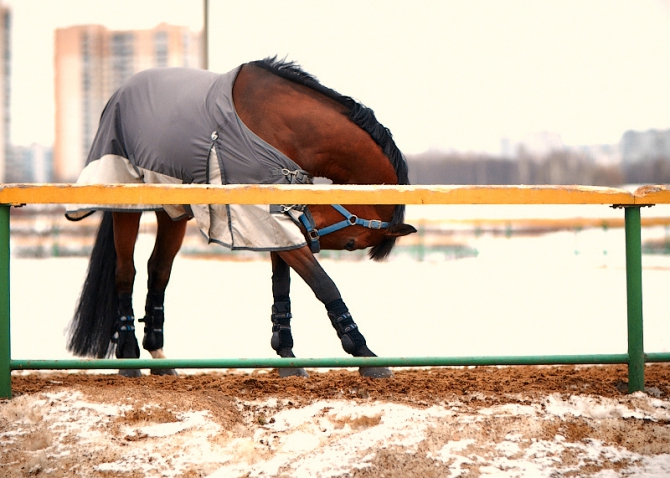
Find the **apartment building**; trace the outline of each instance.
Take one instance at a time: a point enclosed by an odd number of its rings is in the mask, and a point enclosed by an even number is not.
[[[55,139],[53,154],[54,180],[61,182],[70,182],[76,180],[85,163],[90,146],[96,132],[100,115],[109,97],[128,78],[141,70],[157,67],[202,67],[202,35],[185,27],[161,24],[150,30],[119,31],[110,30],[100,25],[83,25],[55,30],[55,97],[56,102]]]

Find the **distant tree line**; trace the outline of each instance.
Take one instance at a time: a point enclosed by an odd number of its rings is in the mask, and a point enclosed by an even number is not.
[[[578,152],[563,150],[553,152],[541,158],[520,153],[518,158],[510,159],[480,155],[467,155],[455,153],[426,153],[419,155],[408,155],[410,183],[415,184],[436,184],[475,185],[498,184],[504,185],[519,184],[535,185],[540,184],[568,184],[602,186],[616,186],[635,183],[650,184],[663,184],[670,183],[670,158],[660,157],[627,164],[623,163],[606,165],[596,163],[588,157]]]

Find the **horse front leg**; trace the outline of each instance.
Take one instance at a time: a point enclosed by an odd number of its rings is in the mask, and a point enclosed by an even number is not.
[[[291,358],[295,357],[293,350],[293,340],[290,323],[292,316],[291,312],[290,293],[290,268],[277,252],[271,252],[272,272],[272,289],[274,302],[272,308],[271,318],[272,324],[272,331],[271,346],[281,358]],[[307,377],[308,375],[303,368],[279,368],[279,373],[280,377],[298,376]]]
[[[141,344],[145,350],[149,351],[153,358],[166,358],[163,351],[164,341],[164,303],[165,291],[170,277],[174,259],[182,244],[185,233],[187,222],[186,218],[174,222],[165,211],[157,211],[157,233],[154,248],[148,262],[148,290],[145,308],[145,317],[139,321],[144,323],[144,336]],[[158,375],[178,375],[174,369],[151,369],[151,374]]]
[[[308,247],[304,247],[299,249],[277,252],[284,262],[297,272],[310,287],[320,301],[325,305],[328,316],[341,341],[343,349],[348,353],[357,357],[373,357],[377,356],[368,347],[365,339],[351,315],[341,296],[337,287],[318,262]],[[360,367],[359,372],[363,377],[380,378],[386,378],[394,376],[388,368],[382,367]]]
[[[134,315],[132,304],[132,294],[136,271],[133,258],[138,231],[141,213],[113,213],[114,241],[116,252],[116,269],[115,276],[118,299],[118,318],[117,329],[112,340],[116,343],[116,357],[121,359],[130,358],[139,358],[140,351],[135,334]],[[119,374],[128,377],[139,377],[142,373],[137,369],[120,369]]]

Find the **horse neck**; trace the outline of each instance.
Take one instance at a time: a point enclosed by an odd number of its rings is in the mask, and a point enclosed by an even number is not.
[[[397,177],[389,160],[367,132],[356,125],[348,118],[345,106],[307,87],[288,81],[259,68],[247,65],[240,70],[233,89],[233,100],[241,120],[258,136],[282,152],[315,177],[325,177],[337,184],[397,184]]]
[[[328,178],[336,184],[397,184],[397,179],[395,173],[388,159],[383,153],[381,149],[370,137],[367,133],[349,121],[343,114],[342,120],[346,127],[338,132],[333,132],[327,137],[312,138],[315,144],[304,144],[302,150],[305,154],[299,154],[299,158],[296,162],[308,171],[314,176]],[[310,150],[320,151],[314,155]],[[310,138],[306,138],[306,142],[310,142]]]

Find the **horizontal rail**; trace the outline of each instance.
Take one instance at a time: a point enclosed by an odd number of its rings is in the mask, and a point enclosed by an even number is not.
[[[635,196],[635,205],[643,205],[666,204],[670,203],[670,187],[665,185],[656,185],[652,186],[643,186],[637,189],[634,194]]]
[[[645,362],[649,363],[652,362],[670,362],[670,353],[662,352],[664,353],[645,353]]]
[[[408,186],[386,185],[235,185],[159,185],[147,184],[113,185],[35,184],[7,184],[0,187],[0,204],[97,204],[104,205],[151,204],[345,204],[579,204],[634,205],[646,198],[622,189],[584,186]],[[650,193],[654,199],[643,204],[670,203],[670,191],[655,190]]]
[[[515,365],[544,365],[593,364],[628,364],[628,354],[593,354],[589,355],[509,356],[436,357],[354,357],[332,358],[247,358],[209,359],[90,359],[42,360],[11,360],[11,370],[70,369],[157,369],[173,368],[177,369],[198,368],[291,368],[295,367],[308,368],[377,367],[470,366]]]
[[[551,219],[525,217],[505,218],[484,218],[452,219],[454,218],[440,219],[415,219],[413,218],[409,221],[414,225],[424,226],[428,225],[432,226],[449,225],[465,225],[474,227],[483,226],[495,227],[514,226],[520,228],[559,229],[573,229],[578,228],[582,229],[597,228],[623,228],[625,224],[624,218],[592,217],[571,217]],[[641,227],[670,226],[670,217],[665,216],[661,217],[650,217],[641,219]]]

